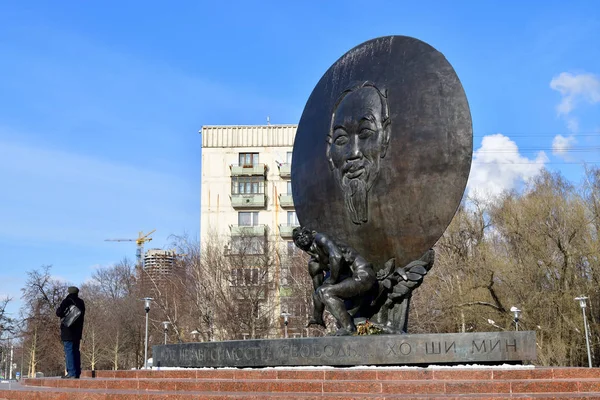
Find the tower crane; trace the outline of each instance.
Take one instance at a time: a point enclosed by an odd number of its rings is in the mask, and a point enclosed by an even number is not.
[[[137,246],[136,255],[137,264],[135,265],[141,270],[143,266],[143,253],[144,243],[153,240],[149,236],[157,230],[155,229],[144,235],[143,231],[139,231],[138,238],[134,239],[105,239],[105,241],[124,242],[131,242],[135,241]]]

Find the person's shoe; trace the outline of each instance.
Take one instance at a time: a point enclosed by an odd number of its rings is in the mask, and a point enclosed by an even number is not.
[[[60,377],[62,378],[60,379],[76,379],[76,377],[75,376],[65,375]]]

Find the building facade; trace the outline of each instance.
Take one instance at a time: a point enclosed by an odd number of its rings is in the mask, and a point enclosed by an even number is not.
[[[286,256],[296,252],[292,239],[292,231],[298,224],[292,197],[291,180],[292,151],[297,125],[266,125],[262,126],[202,126],[201,213],[201,246],[217,239],[223,246],[224,254],[232,256],[243,253],[261,255],[266,247],[277,250],[277,257],[273,257],[274,265],[269,274],[273,282],[272,294],[277,305],[272,312],[278,320],[282,313],[290,313],[283,298],[289,266],[285,264]],[[257,284],[261,271],[250,270],[245,266],[231,271],[232,286]],[[296,331],[290,327],[291,336],[305,335],[300,328]]]
[[[165,287],[168,280],[171,279],[175,272],[176,258],[176,253],[172,250],[150,249],[144,254],[144,260],[141,278],[142,278],[142,287],[145,295],[149,295],[155,291],[159,290]]]
[[[291,161],[293,144],[297,125],[267,125],[265,126],[203,126],[202,131],[202,171],[201,194],[201,243],[205,243],[209,237],[233,238],[250,232],[269,236],[278,240],[288,241],[291,237],[291,227],[297,224],[291,192]],[[235,249],[235,239],[231,239],[231,246]]]

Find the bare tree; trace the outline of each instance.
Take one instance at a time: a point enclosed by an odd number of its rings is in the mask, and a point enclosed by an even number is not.
[[[289,314],[288,319],[288,331],[290,336],[322,336],[328,332],[335,332],[337,329],[335,325],[335,320],[326,310],[324,318],[328,329],[321,328],[314,325],[307,327],[308,322],[313,315],[313,295],[314,291],[313,282],[308,272],[308,265],[309,256],[298,248],[292,243],[286,246],[287,248],[280,251],[281,266],[280,291],[280,302],[281,311]],[[283,317],[280,323],[284,323]]]
[[[13,299],[7,296],[4,298],[0,299],[0,339],[6,334],[13,334],[16,329],[15,323],[15,319],[9,316],[6,310],[7,306],[9,305],[12,300]]]
[[[177,317],[179,329],[189,333],[185,336],[189,337],[192,330],[197,331],[203,340],[214,340],[251,338],[276,336],[278,331],[278,306],[276,293],[279,270],[277,248],[263,236],[242,235],[234,238],[231,243],[224,241],[215,234],[201,249],[197,241],[193,241],[186,237],[179,237],[174,244],[178,252],[184,255],[179,261],[183,275],[184,288],[180,289],[185,296],[187,307],[184,314]]]
[[[28,350],[28,374],[33,375],[40,368],[47,373],[54,373],[58,374],[64,369],[62,344],[60,340],[60,332],[58,320],[55,316],[55,312],[66,292],[67,284],[52,278],[50,274],[51,266],[44,266],[39,270],[34,270],[27,273],[28,278],[25,286],[22,290],[24,305],[21,311],[24,316],[25,324],[23,330],[25,337],[24,344]]]
[[[136,312],[140,307],[138,283],[135,277],[135,267],[129,260],[125,259],[112,266],[96,270],[92,276],[91,283],[84,286],[86,294],[86,301],[90,303],[87,308],[89,315],[86,319],[86,328],[84,332],[86,342],[97,341],[97,359],[100,366],[113,369],[139,367],[142,361],[142,347],[141,342],[142,322],[142,314]],[[98,339],[98,331],[102,333]]]
[[[246,336],[250,338],[269,337],[275,334],[278,319],[276,291],[278,270],[277,265],[277,250],[274,244],[265,237],[242,235],[234,238],[229,251],[225,255],[224,270],[220,277],[221,281],[218,288],[217,297],[221,304],[221,309],[217,317],[219,324],[231,338],[242,338]]]

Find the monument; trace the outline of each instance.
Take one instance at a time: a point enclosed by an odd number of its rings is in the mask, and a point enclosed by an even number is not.
[[[319,365],[418,365],[435,363],[516,362],[535,359],[535,332],[503,332],[408,335],[408,315],[411,296],[434,265],[434,245],[450,223],[464,194],[472,159],[472,122],[466,95],[455,71],[443,55],[431,46],[417,39],[404,36],[388,36],[370,40],[350,50],[332,65],[316,85],[305,106],[295,138],[291,173],[294,204],[301,227],[293,230],[294,243],[309,255],[307,270],[312,279],[314,309],[309,324],[324,325],[323,312],[329,310],[338,324],[334,337],[235,341],[153,346],[155,365],[189,367]],[[384,334],[356,337],[357,322],[370,320]]]
[[[365,317],[378,322],[386,334],[407,332],[409,302],[412,293],[434,262],[432,247],[448,226],[460,203],[466,185],[472,158],[472,123],[467,99],[457,74],[442,54],[421,40],[403,36],[390,36],[370,40],[349,51],[331,66],[318,83],[308,100],[300,121],[294,145],[292,172],[293,197],[298,218],[303,228],[295,232],[296,244],[311,255],[310,269],[319,264],[330,276],[315,288],[315,316],[311,322],[322,325],[318,314],[323,306],[331,312],[340,325],[337,335],[351,334],[357,330],[352,318]],[[310,245],[306,245],[307,237],[315,237]],[[344,307],[350,301],[351,309]]]

